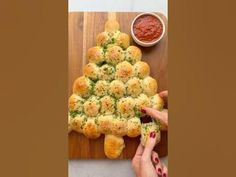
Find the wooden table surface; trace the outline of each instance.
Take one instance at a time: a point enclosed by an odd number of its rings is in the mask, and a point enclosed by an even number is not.
[[[96,45],[96,37],[98,33],[104,31],[104,26],[105,22],[109,19],[116,19],[119,23],[121,32],[124,32],[130,35],[130,28],[132,21],[136,15],[140,13],[128,12],[122,12],[116,13],[112,12],[108,13],[104,12],[74,12],[69,14],[68,24],[69,26],[69,56],[68,71],[69,69],[68,98],[72,92],[72,85],[74,80],[78,77],[82,75],[82,70],[83,66],[87,63],[86,58],[86,53],[89,48]],[[156,45],[149,48],[145,48],[138,46],[142,51],[143,55],[143,59],[142,60],[147,62],[151,69],[151,76],[155,78],[158,82],[159,87],[158,91],[167,90],[167,62],[168,64],[167,50],[168,43],[167,36],[167,21],[165,17],[161,14],[159,14],[165,22],[166,26],[166,32],[163,39]],[[95,140],[88,139],[83,135],[72,131],[68,136],[69,140],[68,146],[69,152],[69,159],[105,159],[106,157],[104,153],[104,135]],[[134,138],[130,138],[125,136],[124,138],[126,147],[120,157],[120,159],[131,159],[133,156],[139,143],[140,137]],[[160,156],[162,157],[167,155],[167,132],[161,132],[161,142],[157,145],[156,149]],[[131,39],[131,44],[137,45],[132,41]]]

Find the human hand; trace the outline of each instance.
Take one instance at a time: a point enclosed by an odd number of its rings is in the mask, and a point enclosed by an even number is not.
[[[147,115],[148,115],[153,118],[161,122],[161,124],[167,127],[168,127],[168,112],[164,111],[162,111],[162,112],[152,108],[146,107],[142,107],[141,110],[141,112]]]
[[[136,153],[133,159],[132,160],[132,166],[134,170],[137,177],[167,177],[167,175],[168,175],[166,166],[161,163],[157,153],[153,151],[156,141],[156,134],[155,132],[151,132],[147,141],[145,147],[140,144],[137,149]]]
[[[163,99],[165,104],[164,107],[167,108],[168,108],[168,91],[166,90],[167,91],[163,91],[159,93],[159,96]]]
[[[161,97],[164,99],[168,99],[168,91],[166,90],[159,93],[160,98]]]
[[[166,130],[168,127],[168,112],[164,111],[162,111],[162,112],[155,109],[146,107],[142,107],[140,111],[147,115],[148,115],[155,119],[160,121],[162,125],[164,130]],[[168,91],[163,91],[159,93],[159,95],[164,101],[166,105],[167,108],[168,96]]]

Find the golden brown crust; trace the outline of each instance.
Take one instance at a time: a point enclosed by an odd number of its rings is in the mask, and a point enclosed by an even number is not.
[[[140,61],[136,62],[134,66],[135,74],[136,76],[142,79],[150,75],[150,68],[148,64],[145,62]]]
[[[133,67],[129,62],[125,61],[120,63],[116,66],[116,79],[123,81],[121,82],[125,82],[127,81],[134,75],[134,71]]]
[[[140,49],[138,47],[134,46],[129,46],[126,51],[126,57],[125,57],[127,61],[128,61],[133,64],[134,64],[138,61],[140,61],[142,57],[142,53]]]
[[[127,86],[127,94],[132,95],[130,96],[135,97],[139,95],[140,95],[140,94],[142,91],[142,84],[141,80],[135,77],[133,78],[132,78],[129,80],[128,81],[126,84]]]
[[[119,157],[120,156],[122,152],[124,147],[125,147],[124,140],[122,137],[118,137],[113,135],[107,134],[109,135],[105,135],[104,146],[105,155],[109,158],[111,159],[115,159]]]
[[[109,44],[110,42],[111,44],[111,38],[107,32],[101,32],[103,33],[99,33],[96,38],[96,42],[98,46],[105,46]]]
[[[99,131],[98,126],[96,123],[96,118],[93,118],[89,117],[85,124],[83,128],[83,132],[86,137],[89,138],[94,139],[98,138],[101,134]]]
[[[111,125],[111,131],[113,135],[120,136],[125,136],[127,133],[127,120],[123,118],[117,117],[113,119]]]
[[[101,104],[101,108],[100,112],[103,114],[109,115],[114,113],[115,111],[115,105],[116,107],[115,103],[115,99],[109,96],[105,96],[100,99]]]
[[[98,64],[104,61],[104,53],[102,48],[97,46],[95,47],[89,48],[87,52],[87,58],[90,63],[94,63]]]
[[[95,95],[100,97],[104,96],[108,94],[109,87],[109,83],[108,82],[103,80],[100,80],[96,82],[94,89],[94,93]]]
[[[75,94],[72,94],[69,98],[68,104],[69,106],[69,110],[72,111],[76,111],[81,112],[83,111],[83,107],[84,99],[79,96]]]
[[[151,107],[157,110],[161,111],[163,109],[164,103],[163,99],[158,95],[160,94],[155,94],[154,96],[150,97],[150,99]]]
[[[130,38],[128,34],[124,33],[120,33],[117,38],[116,41],[116,45],[118,45],[124,49],[127,49],[125,48],[129,47],[130,43]]]
[[[108,134],[111,133],[111,125],[113,118],[113,116],[111,115],[102,115],[98,117],[99,131],[104,134]]]
[[[83,69],[83,74],[93,80],[97,80],[98,78],[99,69],[97,65],[93,63],[89,63],[85,65]]]
[[[90,81],[86,78],[86,77],[82,76],[78,78],[74,81],[73,88],[73,93],[77,94],[82,97],[86,97],[90,95],[92,88]]]
[[[105,31],[109,32],[113,32],[118,31],[120,27],[118,22],[115,20],[108,20],[105,24]]]
[[[68,132],[75,130],[76,132],[83,133],[86,137],[95,139],[99,137],[101,133],[105,134],[104,150],[107,157],[111,159],[119,158],[125,145],[122,136],[136,137],[141,134],[141,125],[140,118],[141,114],[140,109],[143,106],[152,107],[159,110],[162,109],[162,103],[160,99],[156,94],[158,87],[156,80],[149,76],[150,72],[150,68],[147,63],[140,61],[142,57],[142,52],[137,46],[130,46],[130,38],[128,34],[119,32],[119,23],[115,20],[108,20],[105,25],[105,31],[97,35],[96,41],[98,45],[87,50],[87,57],[89,62],[83,69],[83,76],[76,79],[73,85],[73,94],[69,99]],[[141,140],[144,146],[151,130],[152,131],[157,131],[158,142],[160,139],[160,131],[156,130],[157,126],[151,125],[147,128],[142,128],[142,136]]]
[[[141,108],[144,107],[150,107],[150,100],[146,94],[140,94],[136,99],[136,109],[137,113],[141,114]]]
[[[110,64],[115,65],[123,61],[125,56],[124,55],[123,49],[121,47],[113,45],[113,46],[108,47],[108,48],[105,55],[106,61]]]
[[[98,98],[95,96],[91,96],[84,104],[84,111],[87,116],[92,117],[97,116],[97,115],[99,112],[100,108],[100,104]]]
[[[83,127],[84,123],[88,120],[87,119],[85,115],[80,115],[82,114],[78,115],[72,119],[71,123],[72,125],[72,129],[77,132],[79,133],[83,133]]]
[[[156,94],[157,92],[158,87],[157,82],[155,79],[149,76],[147,77],[143,80],[143,87],[144,93],[148,95],[148,96],[152,96]]]
[[[114,79],[115,75],[115,69],[112,65],[106,64],[102,65],[100,68],[99,79],[101,80],[105,80],[110,81]]]
[[[132,137],[136,137],[140,135],[141,133],[141,122],[139,118],[135,117],[130,119],[129,119],[127,123],[127,136]]]
[[[118,80],[114,80],[110,83],[110,87],[109,91],[110,95],[115,96],[113,97],[119,98],[123,97],[125,95],[126,91],[124,83]]]
[[[122,117],[127,118],[134,117],[135,115],[135,110],[134,112],[135,104],[135,100],[131,97],[127,97],[125,98],[121,98],[117,103],[117,111]]]

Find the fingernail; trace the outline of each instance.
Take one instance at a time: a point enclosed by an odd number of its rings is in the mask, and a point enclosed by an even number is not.
[[[166,177],[166,173],[163,173],[162,177]]]
[[[141,107],[141,111],[142,113],[146,113],[146,110],[142,108]]]
[[[155,132],[151,132],[150,135],[151,138],[155,138],[156,135]]]
[[[162,171],[161,168],[158,168],[158,171],[161,175]]]
[[[159,160],[156,156],[155,161],[158,165],[159,161]]]

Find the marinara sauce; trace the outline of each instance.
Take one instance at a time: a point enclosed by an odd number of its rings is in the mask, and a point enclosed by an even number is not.
[[[134,23],[133,28],[134,34],[140,41],[147,42],[152,42],[156,40],[160,37],[163,32],[163,26],[160,20],[157,18],[151,15],[145,15],[138,17],[136,21]]]

